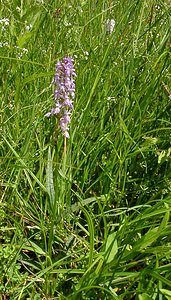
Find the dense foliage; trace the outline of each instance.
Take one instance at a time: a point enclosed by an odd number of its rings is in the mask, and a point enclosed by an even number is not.
[[[76,1],[52,0],[0,0],[0,55],[1,67],[0,90],[0,156],[1,160],[0,179],[0,300],[80,299],[159,300],[171,299],[171,225],[170,221],[171,199],[171,62],[170,54],[171,48],[171,0],[100,0],[80,0]],[[66,140],[59,130],[57,118],[53,117],[49,119],[44,116],[53,107],[55,64],[66,56],[73,57],[76,71],[76,96],[70,126],[70,138]]]

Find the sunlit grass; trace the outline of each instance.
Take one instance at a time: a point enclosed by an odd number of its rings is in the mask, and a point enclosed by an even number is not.
[[[171,280],[170,241],[171,226],[169,217],[171,205],[170,184],[171,180],[170,161],[170,132],[171,128],[170,105],[171,90],[170,69],[170,1],[151,0],[145,1],[85,1],[10,1],[0,2],[0,20],[8,18],[9,24],[0,23],[0,50],[1,68],[0,91],[1,99],[0,114],[1,130],[0,151],[1,159],[0,184],[0,299],[122,299],[129,300],[170,299]],[[53,105],[53,81],[56,61],[65,55],[74,56],[77,75],[76,82],[76,96],[70,129],[70,138],[65,145],[63,136],[56,131],[56,118],[48,120],[45,115]],[[106,22],[111,19],[116,20],[113,33],[106,32]]]

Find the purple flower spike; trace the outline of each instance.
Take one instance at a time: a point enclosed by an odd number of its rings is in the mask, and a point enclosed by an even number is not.
[[[54,115],[58,117],[60,127],[63,134],[66,138],[69,138],[69,132],[68,134],[69,129],[68,125],[70,122],[70,118],[73,108],[73,101],[75,97],[75,77],[76,75],[74,65],[74,61],[72,57],[64,57],[62,61],[58,61],[56,65],[56,72],[55,74],[53,83],[55,87],[54,93],[54,97],[55,107],[51,109],[51,111],[45,114],[46,118]]]

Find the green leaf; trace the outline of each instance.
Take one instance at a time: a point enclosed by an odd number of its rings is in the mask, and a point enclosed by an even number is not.
[[[164,216],[162,221],[159,227],[156,227],[149,230],[141,239],[136,242],[134,247],[133,248],[134,251],[138,249],[143,249],[149,246],[159,238],[163,231],[166,227],[168,223],[169,219],[169,214],[170,216],[169,209]],[[169,208],[167,204],[165,203],[166,208]]]
[[[165,297],[169,300],[171,300],[171,291],[164,289],[160,289],[160,291],[164,296],[165,294]]]
[[[6,138],[7,137],[3,136],[4,141],[5,141],[18,161],[21,165],[23,169],[25,169],[28,173],[35,181],[41,188],[43,190],[46,192],[47,192],[46,188],[45,187],[34,174],[27,166],[25,162],[18,154]]]
[[[37,79],[50,77],[54,75],[54,72],[38,72],[40,73],[35,73],[30,75],[30,76],[24,78],[24,80],[22,82],[22,87],[24,87],[24,85],[28,83],[36,80]],[[49,88],[48,86],[47,89]]]
[[[158,237],[159,236],[158,231],[158,227],[155,228],[151,229],[141,238],[141,239],[136,242],[133,248],[134,252],[136,250],[141,250],[151,245]]]
[[[171,148],[166,149],[168,150],[162,150],[161,152],[157,152],[158,156],[158,164],[160,164],[166,161],[167,161],[170,156],[171,152]]]
[[[116,232],[111,232],[113,233],[110,233],[107,239],[106,245],[105,252],[106,263],[110,263],[114,259],[116,254],[117,254],[118,250],[118,248],[116,236]]]
[[[28,45],[28,41],[32,38],[33,34],[33,31],[29,31],[31,32],[26,32],[25,34],[18,37],[17,45],[21,48],[23,48],[26,44],[27,43]]]
[[[129,142],[130,138],[130,135],[127,127],[122,117],[120,116],[122,115],[119,115],[120,123],[123,130],[125,136],[126,142]]]
[[[167,226],[169,221],[170,215],[169,207],[167,203],[164,203],[166,208],[167,210],[168,208],[168,210],[164,216],[162,221],[159,227],[158,233],[159,232],[160,233],[164,231],[162,230],[165,230]]]
[[[31,241],[29,241],[28,245],[24,245],[23,248],[23,249],[32,251],[40,255],[46,255],[45,251],[41,250],[43,249],[38,246],[38,245]]]
[[[139,300],[151,300],[151,298],[148,294],[144,293],[138,296],[139,298]]]
[[[155,271],[149,271],[149,272],[152,276],[160,281],[165,284],[171,287],[171,281],[163,276],[162,276]]]

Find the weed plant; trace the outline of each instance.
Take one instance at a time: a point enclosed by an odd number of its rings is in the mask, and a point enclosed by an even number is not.
[[[171,4],[170,0],[120,0],[110,1],[80,0],[76,1],[46,0],[0,0],[0,55],[1,67],[0,90],[0,155],[1,159],[0,182],[0,300],[80,299],[157,300],[171,299],[171,225],[170,221],[171,199],[171,71],[170,67],[171,63]],[[76,81],[76,95],[70,128],[70,137],[66,142],[63,135],[59,133],[55,116],[49,119],[44,116],[53,105],[53,80],[57,61],[62,59],[66,54],[74,58],[77,76]],[[112,19],[116,20],[113,33],[106,30],[106,24]]]

